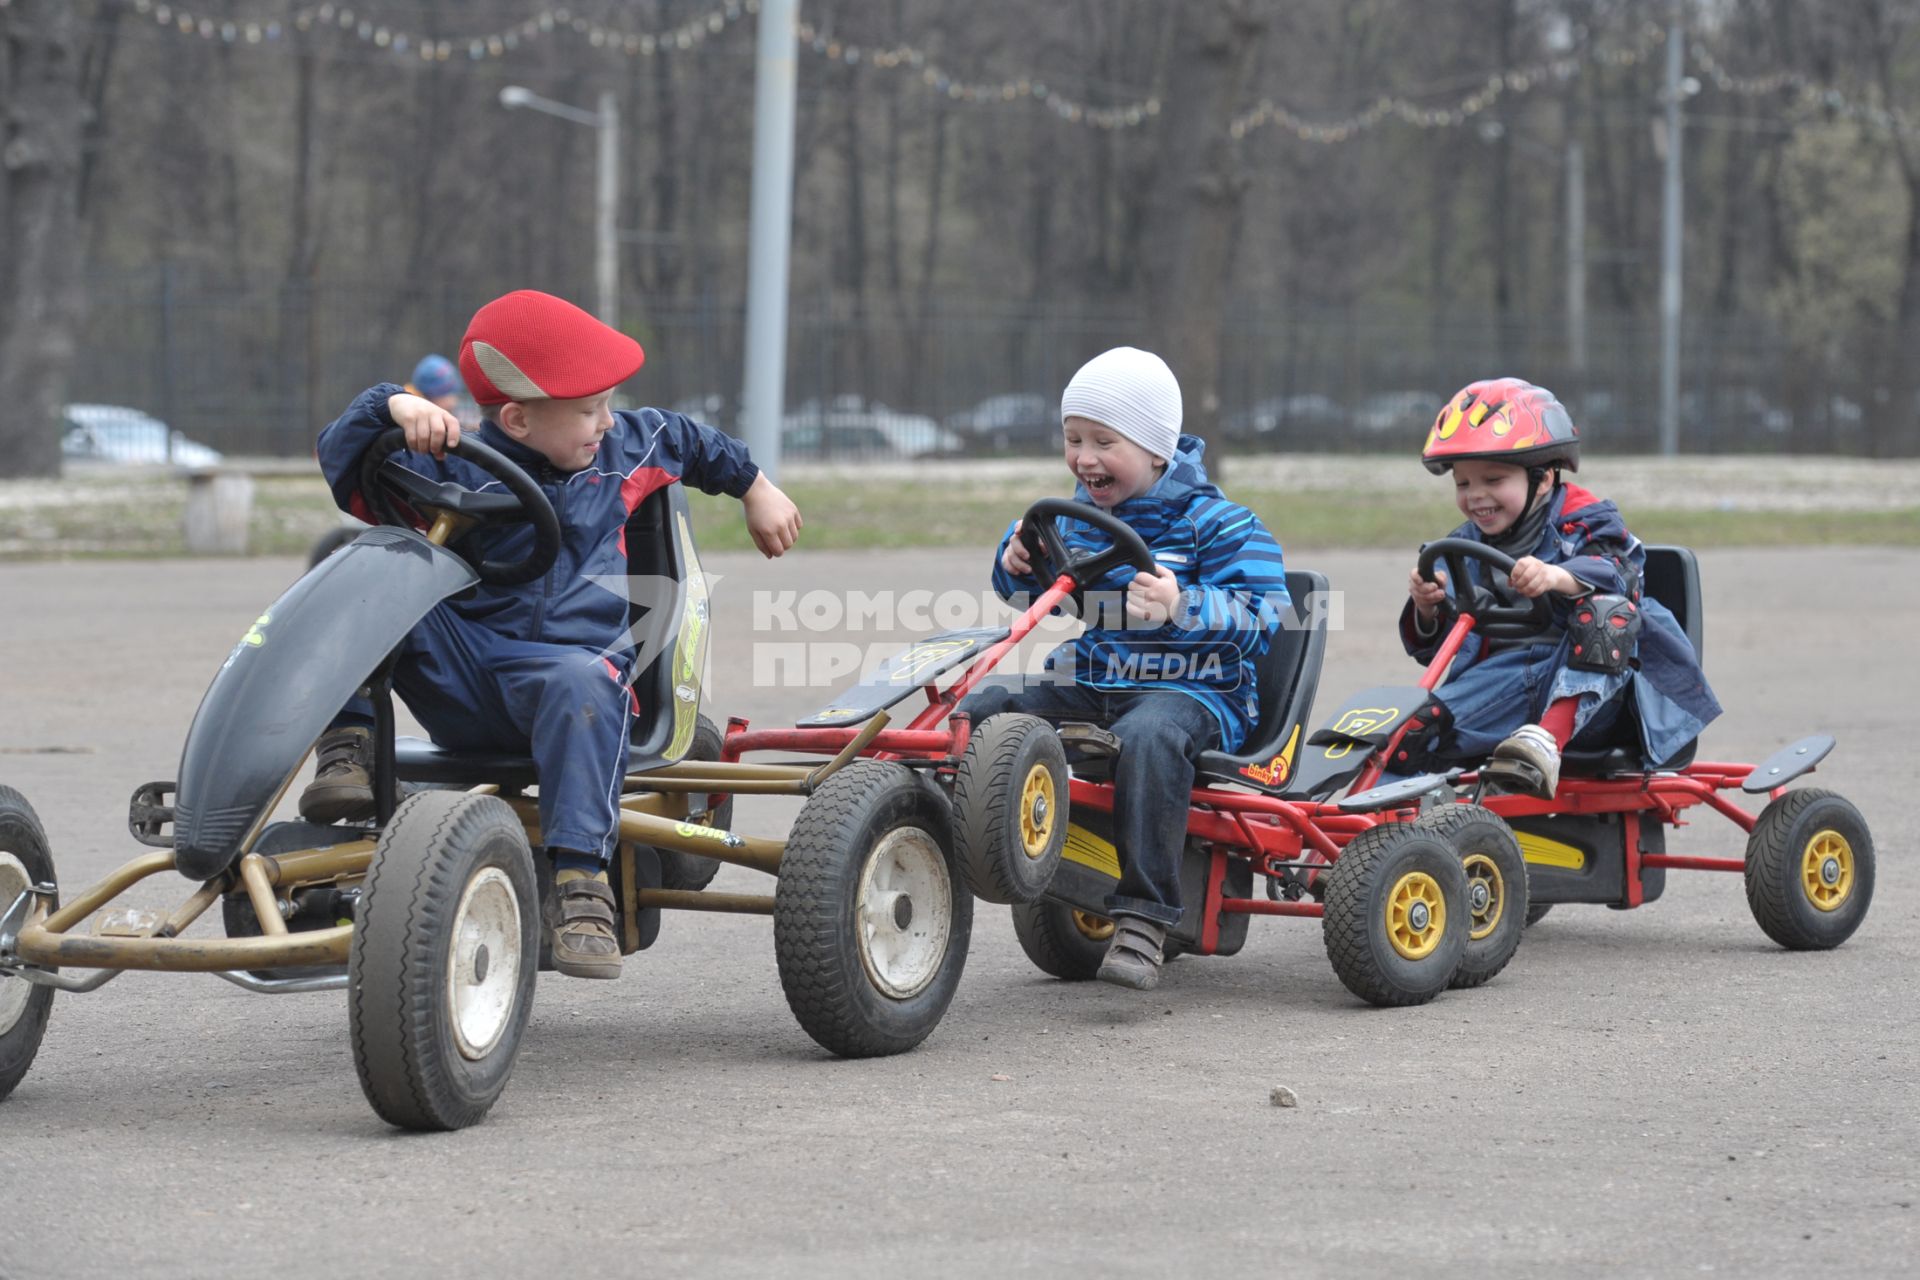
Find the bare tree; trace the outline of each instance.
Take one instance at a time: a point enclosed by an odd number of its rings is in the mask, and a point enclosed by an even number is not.
[[[5,240],[8,264],[0,304],[0,433],[0,476],[53,476],[61,469],[57,425],[83,313],[80,272],[86,234],[81,218],[81,143],[86,117],[82,78],[86,58],[80,31],[92,8],[57,0],[21,0],[0,11],[0,82],[7,86],[5,119],[0,121],[0,165],[6,171]]]

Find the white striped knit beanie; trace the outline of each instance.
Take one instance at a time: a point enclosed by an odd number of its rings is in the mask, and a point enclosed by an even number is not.
[[[1159,458],[1170,461],[1176,454],[1183,415],[1181,392],[1174,374],[1160,356],[1132,347],[1118,347],[1093,358],[1074,375],[1062,396],[1062,420],[1076,415],[1104,425]]]

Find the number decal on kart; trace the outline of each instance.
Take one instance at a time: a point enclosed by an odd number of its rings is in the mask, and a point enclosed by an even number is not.
[[[1326,747],[1325,758],[1329,760],[1342,759],[1357,746],[1366,746],[1365,735],[1383,725],[1393,723],[1400,715],[1399,708],[1355,708],[1345,711],[1328,732],[1341,736],[1346,740]]]

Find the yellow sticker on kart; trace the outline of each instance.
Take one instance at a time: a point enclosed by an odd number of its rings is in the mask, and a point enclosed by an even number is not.
[[[1112,843],[1080,826],[1069,824],[1062,857],[1116,880],[1120,879],[1121,871],[1116,847]]]
[[[1584,852],[1577,847],[1534,834],[1516,831],[1515,835],[1527,863],[1580,872],[1585,867],[1586,859]]]
[[[1344,758],[1357,746],[1368,746],[1364,741],[1354,741],[1397,719],[1401,713],[1397,707],[1381,708],[1353,708],[1346,710],[1330,729],[1332,733],[1344,736],[1349,740],[1327,746],[1324,758],[1331,760]]]

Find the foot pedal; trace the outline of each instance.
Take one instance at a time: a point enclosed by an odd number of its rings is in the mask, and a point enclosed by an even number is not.
[[[1554,791],[1547,787],[1543,773],[1531,764],[1513,758],[1497,758],[1488,762],[1480,772],[1482,784],[1489,793],[1525,795],[1543,799],[1551,799]]]
[[[173,824],[175,817],[174,807],[165,801],[177,791],[176,781],[156,781],[142,784],[135,789],[129,801],[128,827],[134,839],[148,846],[171,849],[174,843],[172,832],[163,830]]]
[[[1117,757],[1121,749],[1121,743],[1118,737],[1108,729],[1088,723],[1078,722],[1066,722],[1059,725],[1057,731],[1063,747],[1070,751],[1080,751],[1087,757]]]

